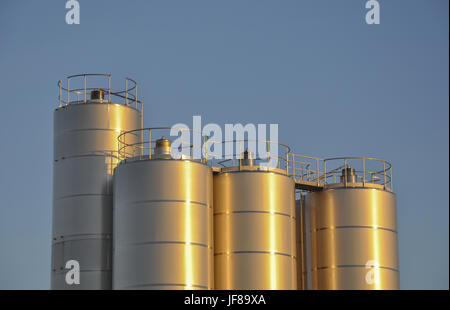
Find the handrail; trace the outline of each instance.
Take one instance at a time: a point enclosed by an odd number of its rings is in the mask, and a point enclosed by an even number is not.
[[[324,159],[294,154],[290,153],[288,157],[288,163],[289,169],[288,174],[293,177],[296,181],[314,183],[319,187],[328,186],[335,184],[343,184],[345,187],[350,186],[360,185],[364,187],[369,186],[378,186],[389,191],[393,191],[392,176],[392,167],[390,163],[384,160],[370,157],[357,157],[353,156],[329,158]]]
[[[363,187],[367,184],[373,185],[374,184],[378,185],[389,191],[393,191],[392,176],[392,165],[387,161],[381,159],[366,157],[360,157],[351,156],[347,157],[343,157],[329,158],[324,160],[325,167],[331,163],[338,163],[338,165],[345,167],[339,179],[343,179],[343,182],[346,187],[350,176],[348,168],[353,168],[353,171],[356,183],[361,183]],[[327,184],[327,179],[331,177],[336,178],[336,172],[326,172],[325,179],[325,184]],[[335,179],[333,183],[336,183]]]
[[[325,159],[314,157],[301,155],[290,153],[288,156],[288,174],[296,180],[301,181],[305,181],[318,184],[316,186],[321,186],[320,178],[323,173],[323,168],[321,169],[322,164]]]
[[[275,170],[291,177],[298,183],[318,188],[339,186],[350,187],[364,187],[381,188],[388,191],[393,191],[392,178],[392,165],[385,160],[368,157],[360,157],[350,156],[346,157],[324,158],[306,156],[292,153],[288,146],[278,142],[267,140],[251,140],[209,141],[207,136],[203,136],[200,132],[185,128],[175,128],[181,133],[175,137],[170,136],[171,127],[154,127],[133,130],[122,132],[118,137],[118,152],[119,160],[128,160],[151,159],[155,155],[155,143],[163,136],[171,142],[175,139],[180,139],[177,150],[180,155],[179,159],[197,160],[207,164],[212,167],[227,170]],[[250,142],[255,148],[258,143],[263,143],[265,154],[256,156],[256,151],[249,147]],[[200,134],[201,138],[197,144],[191,143],[191,134]],[[210,149],[213,145],[215,150],[217,144],[220,144],[220,156]],[[232,144],[232,149],[225,147],[225,159],[223,155],[223,145],[228,143]],[[174,158],[173,153],[174,146],[173,144],[167,154]],[[270,152],[275,148],[275,144],[277,152]],[[257,150],[262,149],[259,144]],[[254,152],[248,153],[249,149]],[[161,134],[162,130],[166,134]]]
[[[63,86],[62,80],[57,81],[58,91],[58,108],[72,104],[83,104],[95,102],[106,103],[116,103],[134,107],[142,113],[143,111],[143,102],[138,99],[138,86],[136,81],[127,77],[125,79],[125,89],[118,91],[113,91],[111,88],[111,74],[99,73],[86,73],[82,74],[72,75],[66,78],[66,86]],[[92,90],[100,90],[104,92],[107,97],[104,99],[92,99],[88,98]],[[94,88],[91,84],[88,88],[88,77],[102,77],[106,79],[101,83],[107,85],[98,85],[98,80]],[[71,82],[75,82],[78,86],[75,88],[71,88]],[[112,102],[112,97],[114,97],[114,102]]]
[[[201,152],[205,137],[202,137],[202,141],[200,145],[194,144],[193,143],[184,141],[183,136],[187,134],[196,133],[198,131],[182,128],[175,128],[182,134],[176,137],[170,136],[171,127],[153,127],[151,128],[146,128],[138,129],[122,132],[118,137],[118,153],[121,160],[134,160],[151,159],[155,153],[156,142],[163,137],[172,142],[180,137],[181,141],[179,149],[180,158],[185,159],[194,159],[193,153],[196,148]],[[206,162],[206,161],[200,154],[199,160]]]
[[[247,139],[245,140],[213,141],[207,140],[203,147],[203,151],[205,158],[211,162],[211,165],[221,168],[234,169],[232,168],[240,169],[244,166],[254,166],[266,170],[271,170],[273,169],[284,170],[287,175],[288,169],[288,155],[290,152],[289,146],[275,141],[267,140]],[[227,153],[225,159],[222,155],[217,159],[214,153],[210,151],[210,147],[214,144],[220,144],[221,150],[223,150],[223,145],[229,144],[233,144],[232,153]],[[256,150],[248,149],[249,143],[254,145],[259,150],[260,146],[256,144],[264,144],[264,148],[265,152],[264,156],[256,156]],[[249,158],[244,158],[244,153],[247,151],[251,151]],[[276,144],[276,154],[272,154],[271,150],[275,149]],[[249,165],[249,159],[253,163]]]

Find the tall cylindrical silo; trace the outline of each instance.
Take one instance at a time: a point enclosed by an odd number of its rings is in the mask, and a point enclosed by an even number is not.
[[[213,289],[213,280],[212,187],[212,169],[201,161],[184,159],[173,159],[170,155],[170,142],[165,138],[157,140],[149,155],[131,157],[121,162],[115,171],[114,182],[114,232],[113,289]],[[124,147],[124,154],[136,154]]]
[[[340,180],[333,184],[326,184],[322,191],[308,193],[305,200],[306,230],[308,242],[307,249],[309,258],[308,269],[308,287],[314,289],[342,289],[346,290],[399,289],[399,272],[397,239],[396,206],[395,196],[392,192],[392,188],[386,185],[387,174],[386,169],[379,173],[383,184],[377,184],[373,175],[367,181],[365,172],[360,174],[347,167],[337,171],[342,172]]]
[[[82,89],[63,88],[70,96],[74,94],[81,95],[81,101],[67,101],[54,111],[53,222],[51,289],[111,289],[112,252],[112,194],[113,170],[117,162],[117,138],[121,131],[140,128],[140,111],[130,105],[111,102],[110,98],[105,98],[105,91],[100,89],[92,90],[85,85]],[[68,270],[66,263],[73,260],[79,263],[80,283],[66,282]],[[87,75],[76,76],[86,79]]]
[[[280,169],[260,169],[252,163],[242,160],[243,166],[224,168],[214,176],[214,249],[215,289],[228,290],[233,289],[297,289],[295,218],[295,191],[293,179],[286,175],[285,171]]]

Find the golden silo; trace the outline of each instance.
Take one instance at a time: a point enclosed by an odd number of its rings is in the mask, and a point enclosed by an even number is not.
[[[128,91],[136,90],[137,85],[130,79],[126,79],[126,90],[114,93],[110,87],[111,76],[107,74],[82,74],[68,77],[66,87],[59,80],[59,106],[54,112],[54,143],[53,188],[51,289],[57,290],[88,289],[111,289],[112,283],[112,216],[113,210],[112,195],[113,170],[117,162],[117,139],[121,131],[140,128],[142,117],[142,103]],[[78,262],[80,278],[78,283],[73,283],[67,280],[67,275],[72,262]],[[98,85],[99,78],[103,78],[102,85]],[[104,86],[103,88],[94,88],[93,86]],[[137,142],[138,137],[132,139]]]
[[[333,174],[340,173],[339,178],[330,184],[326,183],[322,191],[307,193],[305,201],[305,231],[307,236],[308,270],[308,287],[314,289],[341,289],[348,290],[399,289],[399,274],[395,196],[392,192],[390,164],[381,160],[383,166],[381,170],[374,172],[369,172],[361,170],[356,170],[345,165],[343,169],[336,169],[324,177],[329,179]],[[370,159],[362,159],[365,167]]]
[[[213,242],[212,219],[212,169],[201,160],[183,158],[177,159],[172,158],[170,141],[163,137],[153,142],[150,134],[144,140],[143,144],[127,144],[128,136],[139,133],[136,131],[123,134],[119,139],[121,146],[119,153],[127,156],[115,170],[114,181],[114,243],[113,266],[113,289],[147,289],[151,290],[162,289],[213,289]],[[156,129],[145,129],[155,135]]]
[[[295,191],[293,179],[287,175],[284,169],[263,169],[254,165],[253,161],[244,159],[240,161],[239,165],[223,168],[214,175],[214,251],[215,289],[223,290],[238,289],[297,289],[295,221]]]

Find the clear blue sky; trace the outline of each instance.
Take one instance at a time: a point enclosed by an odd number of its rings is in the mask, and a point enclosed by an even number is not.
[[[81,25],[65,24],[65,1],[1,0],[0,5],[0,151],[1,161],[0,190],[0,289],[48,289],[50,284],[51,213],[52,204],[53,111],[57,104],[57,80],[69,75],[87,72],[111,72],[114,80],[127,76],[135,78],[141,84],[140,93],[145,103],[145,127],[171,125],[180,122],[192,124],[192,115],[201,115],[204,123],[279,123],[279,139],[300,154],[324,157],[350,155],[382,158],[393,162],[394,186],[398,201],[398,215],[401,285],[402,289],[449,289],[449,283],[449,21],[447,0],[381,0],[381,25],[365,24],[365,0],[330,1],[316,0],[247,0],[131,1],[81,0]]]

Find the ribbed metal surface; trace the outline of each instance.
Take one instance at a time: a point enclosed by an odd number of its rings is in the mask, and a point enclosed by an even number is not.
[[[200,163],[186,160],[154,159],[131,161],[120,164],[115,170],[114,199],[114,244],[113,289],[213,289],[213,283],[212,187],[212,172],[210,167]]]
[[[296,200],[296,212],[295,216],[296,220],[296,235],[297,271],[297,290],[306,290],[306,256],[305,249],[306,251],[305,242],[305,234],[304,227],[305,229],[304,208],[305,201],[304,200],[304,196],[300,196],[300,199]]]
[[[122,130],[129,130],[139,128],[140,124],[139,111],[119,104],[86,103],[88,104],[73,104],[57,109],[54,114],[54,140],[53,219],[52,268],[51,289],[111,289],[111,277],[112,259],[111,255],[112,235],[112,172],[117,161],[114,153],[117,149],[117,137]],[[80,285],[67,285],[65,279],[66,272],[65,265],[68,260],[77,260],[80,265]]]
[[[308,287],[314,289],[399,289],[399,283],[396,214],[395,195],[390,192],[377,189],[361,188],[350,188],[338,187],[306,195],[305,208],[306,215],[307,251],[310,261],[308,268]]]
[[[214,249],[215,257],[215,289],[297,289],[296,259],[295,215],[294,181],[289,177],[274,172],[252,171],[221,172],[214,176],[214,230],[215,245]]]

